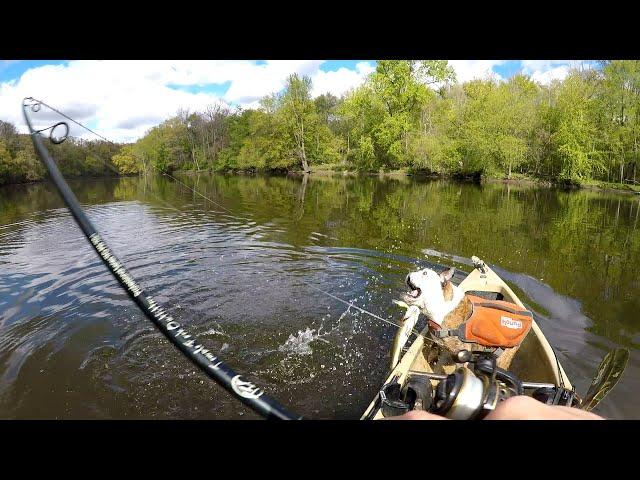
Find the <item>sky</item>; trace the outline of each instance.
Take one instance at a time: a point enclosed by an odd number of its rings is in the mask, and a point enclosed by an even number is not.
[[[313,97],[328,92],[338,96],[361,84],[369,73],[374,71],[376,62],[371,60],[294,60],[152,61],[36,60],[0,60],[0,120],[12,122],[23,133],[27,132],[22,116],[21,101],[24,97],[33,96],[49,104],[108,138],[120,142],[132,142],[143,136],[147,130],[176,114],[179,109],[201,111],[208,105],[219,103],[232,107],[256,108],[261,97],[281,90],[288,75],[294,73],[310,76],[313,82]],[[451,60],[459,82],[491,76],[499,80],[504,80],[518,73],[523,73],[543,84],[565,77],[575,61],[551,60]],[[33,120],[37,129],[50,125],[42,108],[40,115],[34,113]],[[92,139],[92,135],[72,125],[70,135]]]

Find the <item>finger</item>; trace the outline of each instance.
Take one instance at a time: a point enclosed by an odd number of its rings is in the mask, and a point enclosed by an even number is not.
[[[591,412],[572,407],[564,406],[554,406],[553,408],[559,412],[563,412],[564,415],[573,416],[577,419],[592,420],[604,420],[604,418]]]
[[[594,414],[570,407],[562,406],[549,406],[530,397],[524,396],[512,397],[499,404],[494,411],[488,414],[484,419],[491,420],[596,420],[602,418]]]

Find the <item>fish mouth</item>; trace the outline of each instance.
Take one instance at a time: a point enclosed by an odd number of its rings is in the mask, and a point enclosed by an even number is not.
[[[410,290],[407,292],[407,296],[411,298],[416,299],[421,296],[421,289],[412,283],[409,275],[407,275],[406,282]]]

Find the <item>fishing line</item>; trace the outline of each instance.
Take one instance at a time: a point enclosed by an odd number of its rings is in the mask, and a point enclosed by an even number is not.
[[[177,348],[209,376],[248,406],[267,418],[294,419],[301,418],[292,414],[276,401],[266,396],[263,391],[250,382],[244,380],[220,360],[201,345],[189,334],[151,298],[146,296],[122,264],[111,251],[90,222],[47,150],[42,144],[39,134],[44,131],[50,130],[49,138],[53,144],[60,144],[68,138],[69,128],[65,122],[59,122],[49,127],[39,130],[34,130],[27,114],[27,109],[37,113],[43,105],[107,142],[113,145],[117,144],[49,105],[32,97],[26,97],[23,102],[23,113],[31,134],[35,149],[50,174],[53,181],[79,226],[103,261],[120,284],[143,312]],[[399,324],[383,318],[352,303],[344,300],[307,282],[303,282],[311,288],[378,320],[398,328],[403,327]],[[230,210],[171,175],[150,164],[154,169],[230,214],[234,214]],[[60,138],[54,138],[53,131],[60,125],[65,126],[65,132]],[[177,211],[179,210],[150,192],[157,200]],[[118,174],[118,170],[101,158],[106,167]],[[422,336],[413,328],[411,333]],[[182,339],[177,338],[182,335]]]
[[[164,172],[159,172],[171,178],[177,182],[184,186],[196,194],[207,200],[230,214],[234,214],[231,211],[202,194],[176,178],[169,174]],[[154,168],[156,168],[155,165]]]
[[[36,131],[37,134],[46,130],[51,130],[50,135],[50,140],[55,144],[59,144],[68,138],[69,132],[68,126],[63,122],[58,122],[55,125]],[[77,121],[55,108],[43,102],[32,97],[29,97],[25,100],[35,101],[38,105],[43,105],[65,118],[95,135],[101,139],[113,145],[119,146],[120,145],[96,132],[80,122]],[[161,174],[169,177],[210,202],[231,214],[232,212],[223,206],[190,187],[168,173],[162,172],[159,168],[152,164],[150,165]],[[53,134],[53,130],[61,125],[67,128],[64,135],[58,139],[54,139]],[[120,173],[117,169],[110,165],[103,159],[101,159],[105,166],[115,173],[119,175]],[[36,109],[31,108],[35,112],[39,111],[41,107],[36,107]],[[159,198],[154,196],[156,199],[160,200]]]
[[[400,328],[402,328],[402,325],[393,322],[387,319],[385,319],[354,304],[338,297],[315,286],[308,282],[301,282],[313,289],[322,293],[340,302],[356,309],[370,316],[393,326]],[[412,333],[414,333],[418,336],[422,336],[419,332],[412,328]]]
[[[374,318],[401,329],[401,325],[385,319],[351,303],[320,289],[309,283],[304,282],[309,286],[324,294],[356,309]],[[199,196],[217,206],[228,213],[233,215],[233,212],[178,179],[170,174],[165,172],[160,171],[157,167],[151,164],[160,174],[167,176]],[[56,109],[40,101],[36,102],[46,106],[57,113],[99,137],[109,143],[116,145],[116,143],[95,132],[81,123],[75,120]],[[114,172],[119,174],[118,170],[111,166],[104,160],[102,160],[106,166]],[[154,197],[163,203],[178,211],[179,210],[167,203],[152,194]],[[420,335],[420,333],[413,328],[411,332]],[[48,127],[52,129],[64,122],[61,122],[51,127]],[[66,133],[68,136],[68,126]],[[48,130],[47,129],[39,130],[41,131]]]
[[[244,379],[221,359],[203,345],[180,324],[176,321],[152,297],[147,296],[119,259],[114,254],[86,215],[72,191],[42,141],[40,131],[34,130],[28,111],[38,112],[42,105],[51,106],[31,97],[23,99],[23,114],[28,127],[36,153],[48,171],[53,182],[76,222],[100,258],[122,287],[145,315],[165,336],[177,348],[211,378],[224,388],[236,398],[265,418],[276,419],[297,419],[302,418],[289,411],[252,382]],[[68,127],[62,139],[56,139],[60,144],[67,138]],[[53,138],[53,128],[49,136]],[[70,119],[79,125],[80,123]]]
[[[51,106],[43,102],[32,97],[28,97],[23,100],[26,101],[36,102],[30,104],[32,111],[37,112],[40,110],[40,106],[44,105],[46,107],[90,132],[109,143],[115,144],[115,143],[94,131],[93,130],[77,121]],[[53,130],[57,125],[65,124],[64,122],[60,122],[50,127],[44,129],[36,131],[36,133],[46,130],[50,128]],[[67,125],[66,133],[64,139],[68,137],[69,130]]]

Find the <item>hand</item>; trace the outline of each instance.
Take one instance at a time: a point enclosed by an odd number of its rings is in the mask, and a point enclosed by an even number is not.
[[[530,397],[526,396],[518,396],[509,398],[498,405],[494,411],[489,413],[484,420],[604,420],[604,418],[589,412],[572,407],[560,406],[549,406]],[[403,415],[389,418],[389,420],[447,420],[446,418],[423,411],[411,411]]]

